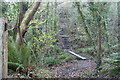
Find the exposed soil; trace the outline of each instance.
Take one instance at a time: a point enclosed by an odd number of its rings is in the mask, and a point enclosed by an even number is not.
[[[48,70],[49,70],[53,73],[53,77],[56,78],[72,78],[81,77],[85,77],[85,75],[86,75],[95,69],[95,65],[96,65],[94,61],[92,60],[74,60],[63,64],[59,64],[48,68]]]
[[[92,72],[95,68],[96,65],[94,61],[92,60],[72,60],[72,61],[64,63],[65,64],[58,64],[47,68],[47,71],[48,69],[51,73],[52,71],[52,78],[73,78],[84,77],[88,77],[88,74]],[[18,76],[21,78],[26,76],[22,75],[21,75],[17,73],[18,74],[14,74],[11,76],[8,77],[11,78],[18,78]]]

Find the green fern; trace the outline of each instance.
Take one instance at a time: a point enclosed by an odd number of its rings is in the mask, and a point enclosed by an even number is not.
[[[114,65],[112,66],[117,66],[120,61],[120,55],[119,57],[120,53],[113,53],[108,57],[110,58],[105,58],[104,60],[108,63]]]
[[[120,75],[120,71],[119,73],[120,69],[119,67],[120,59],[120,55],[119,57],[120,53],[112,53],[109,57],[104,59],[107,64],[108,62],[109,66],[108,68],[107,66],[107,69],[102,70],[101,73],[109,73],[109,76],[112,77],[118,77],[116,76]]]
[[[26,45],[23,46],[23,45],[16,47],[16,45],[12,37],[9,37],[8,42],[8,61],[10,62],[22,64],[24,67],[28,67],[30,65],[31,59],[31,52],[30,48],[31,46],[30,42],[26,43],[28,44]]]
[[[16,49],[15,43],[12,37],[9,37],[8,42],[8,60],[9,62],[13,62],[20,63],[19,58],[20,53],[17,48]]]

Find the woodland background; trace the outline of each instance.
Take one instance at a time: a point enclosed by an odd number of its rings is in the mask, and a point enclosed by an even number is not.
[[[80,2],[38,2],[34,3],[30,2],[1,2],[0,9],[1,7],[2,12],[0,16],[0,17],[4,17],[8,19],[8,29],[9,33],[8,40],[8,64],[9,74],[10,76],[14,74],[18,77],[18,73],[19,75],[23,75],[26,77],[34,77],[36,76],[40,78],[47,77],[47,78],[54,77],[51,71],[46,69],[47,68],[55,65],[67,63],[71,61],[76,60],[77,59],[72,57],[70,53],[64,52],[59,46],[59,41],[58,36],[60,31],[63,30],[65,35],[69,36],[69,40],[72,48],[73,49],[79,54],[84,56],[88,56],[91,60],[95,62],[95,66],[96,68],[92,71],[88,71],[90,72],[85,71],[86,75],[78,76],[79,77],[102,77],[108,78],[110,77],[119,78],[120,72],[119,64],[120,60],[120,43],[119,45],[120,39],[120,24],[119,19],[120,3],[106,2],[88,2],[84,3]],[[77,60],[80,61],[82,60]]]

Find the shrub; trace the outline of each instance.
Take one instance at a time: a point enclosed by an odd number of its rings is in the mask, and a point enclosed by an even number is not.
[[[58,63],[60,62],[56,59],[54,58],[56,57],[44,57],[44,64],[48,66],[51,66]]]
[[[62,64],[62,62],[67,62],[71,60],[72,60],[72,56],[68,53],[67,52],[63,52],[58,56],[58,60],[59,58]]]
[[[119,57],[120,53],[112,53],[109,57],[104,59],[107,64],[109,64],[109,68],[108,66],[107,69],[106,69],[101,72],[108,72],[110,77],[116,77],[117,78],[120,74],[119,70],[120,72],[120,67],[119,69],[120,65],[119,67],[120,59],[120,55]]]

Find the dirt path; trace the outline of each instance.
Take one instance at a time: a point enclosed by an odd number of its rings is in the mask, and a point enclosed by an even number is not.
[[[65,63],[66,64],[59,65],[61,64],[53,66],[48,68],[48,70],[49,70],[53,73],[53,77],[58,78],[66,78],[75,77],[73,78],[78,77],[85,77],[86,74],[89,73],[95,69],[95,62],[91,60],[73,60],[73,61]]]

